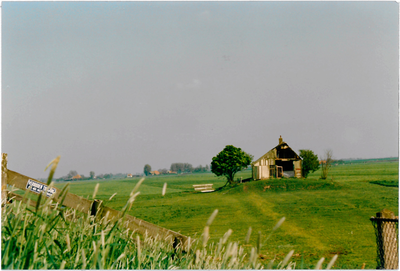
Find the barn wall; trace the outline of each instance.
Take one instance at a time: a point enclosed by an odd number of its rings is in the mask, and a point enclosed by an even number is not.
[[[268,165],[264,165],[262,166],[252,166],[252,171],[253,179],[255,180],[264,179],[268,179],[270,177],[269,174],[269,167]]]
[[[296,178],[300,178],[302,177],[302,173],[301,160],[297,161],[294,161],[295,175]]]
[[[252,168],[252,176],[254,180],[260,179],[258,177],[258,166],[253,165]]]
[[[260,167],[261,169],[260,179],[268,179],[269,177],[269,166],[265,165],[266,166],[262,166]]]

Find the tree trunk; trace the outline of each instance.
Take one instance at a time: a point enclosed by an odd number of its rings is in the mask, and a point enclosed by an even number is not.
[[[227,177],[229,184],[233,184],[234,182],[234,176],[227,176]]]

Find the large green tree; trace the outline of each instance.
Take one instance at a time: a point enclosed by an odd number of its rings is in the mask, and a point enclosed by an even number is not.
[[[144,167],[144,173],[147,177],[150,173],[151,171],[151,166],[148,164],[147,163]]]
[[[227,183],[231,184],[234,183],[234,177],[236,173],[249,166],[253,158],[253,156],[243,151],[239,148],[237,148],[231,145],[227,145],[222,151],[212,158],[211,166],[211,170],[215,175],[220,176],[225,176],[227,179]]]
[[[317,155],[311,150],[300,150],[299,155],[302,159],[302,171],[303,177],[307,178],[308,174],[314,172],[319,169],[319,160]]]

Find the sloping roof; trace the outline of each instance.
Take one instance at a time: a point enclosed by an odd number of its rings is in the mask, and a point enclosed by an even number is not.
[[[78,179],[82,178],[81,175],[78,174],[78,175],[72,177],[72,179]]]
[[[265,158],[270,159],[285,158],[289,159],[302,160],[298,154],[292,150],[286,142],[282,142],[255,161],[252,164],[252,165],[256,163]]]

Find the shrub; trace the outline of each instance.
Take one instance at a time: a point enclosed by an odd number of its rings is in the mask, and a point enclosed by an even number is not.
[[[318,156],[314,154],[314,152],[310,150],[300,150],[299,155],[302,159],[302,171],[303,177],[307,178],[307,177],[310,172],[312,173],[319,169],[319,163]]]

